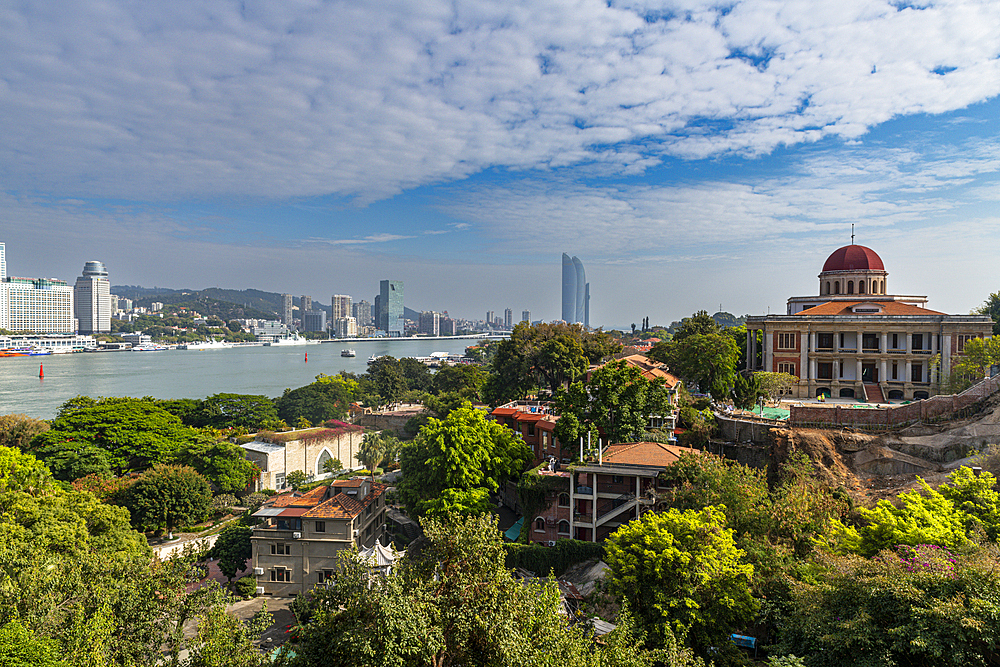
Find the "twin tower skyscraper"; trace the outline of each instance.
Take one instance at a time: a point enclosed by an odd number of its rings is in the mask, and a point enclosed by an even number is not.
[[[577,256],[571,258],[568,254],[562,253],[562,319],[568,323],[579,323],[589,328],[589,312],[590,290],[587,282],[583,265]]]

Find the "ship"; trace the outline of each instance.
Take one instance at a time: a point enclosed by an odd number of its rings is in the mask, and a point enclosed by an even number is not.
[[[345,349],[341,351],[341,356],[344,357],[356,357],[356,353],[354,349]]]

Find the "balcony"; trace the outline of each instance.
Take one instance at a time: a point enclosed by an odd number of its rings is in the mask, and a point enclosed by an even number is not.
[[[888,355],[889,354],[906,354],[906,350],[904,349],[900,349],[892,348],[887,350]]]
[[[863,350],[863,354],[878,354],[882,351],[880,347],[864,347]]]
[[[588,486],[577,486],[575,491],[576,495],[593,495],[593,488]]]
[[[913,355],[914,354],[930,355],[932,352],[931,350],[919,349],[916,349],[912,350]]]

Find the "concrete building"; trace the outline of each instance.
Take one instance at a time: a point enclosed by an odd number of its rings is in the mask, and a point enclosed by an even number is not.
[[[439,313],[432,311],[421,311],[418,328],[418,333],[436,336],[440,336],[440,323],[441,317]]]
[[[72,333],[76,331],[75,320],[73,313],[73,289],[64,281],[52,279],[35,279],[10,277],[5,279],[3,284],[7,305],[7,315],[5,328],[15,332],[52,333]]]
[[[492,327],[495,325],[496,319],[495,311],[487,310],[485,316],[485,322],[487,327]]]
[[[339,338],[350,338],[358,336],[358,329],[356,321],[354,317],[341,317],[335,321],[335,335]]]
[[[293,297],[289,294],[282,294],[281,297],[282,302],[281,305],[281,321],[291,330],[293,327]]]
[[[378,301],[378,327],[392,337],[402,337],[405,330],[403,281],[381,280],[380,285],[380,291]]]
[[[253,482],[253,491],[264,489],[281,490],[286,487],[286,474],[296,470],[304,472],[308,478],[323,478],[325,474],[324,467],[325,461],[338,458],[345,469],[355,469],[361,466],[356,457],[362,438],[364,429],[358,426],[344,424],[333,428],[315,428],[284,432],[270,437],[262,434],[252,442],[241,445],[247,459],[253,462],[261,471],[258,479]]]
[[[323,310],[307,310],[302,315],[302,326],[304,331],[309,332],[322,332],[326,330],[327,326],[327,313]]]
[[[9,305],[8,296],[5,251],[5,243],[0,243],[0,329],[10,329],[9,314]]]
[[[366,327],[372,325],[372,304],[364,300],[362,300],[352,305],[352,314],[355,318],[359,327]]]
[[[521,318],[521,322],[528,323],[530,324],[531,318],[530,311],[528,310],[523,310],[522,313]]]
[[[513,326],[513,312],[511,308],[506,308],[504,312],[504,328],[510,330]]]
[[[332,295],[331,303],[332,307],[331,312],[331,321],[336,322],[338,319],[350,317],[357,317],[352,310],[352,297],[348,295],[338,294]]]
[[[262,522],[255,526],[251,537],[253,570],[259,594],[284,596],[304,594],[333,576],[338,567],[338,553],[343,549],[373,547],[385,533],[386,506],[384,485],[360,477],[349,480],[338,480],[302,494],[294,492],[279,495],[270,500],[253,514]]]
[[[875,403],[926,398],[940,392],[941,380],[949,375],[955,355],[961,354],[968,339],[991,336],[992,320],[986,315],[950,315],[926,308],[927,296],[893,295],[887,292],[887,272],[880,257],[871,248],[850,244],[831,253],[819,275],[818,295],[788,298],[786,314],[748,317],[747,356],[750,369],[790,373],[800,380],[790,391],[794,398],[839,397]],[[756,344],[757,332],[762,332],[763,346]]]
[[[442,317],[439,322],[439,335],[444,336],[452,336],[456,335],[456,324],[454,319],[446,317]]]
[[[303,318],[305,313],[312,310],[313,306],[312,300],[311,296],[303,295],[300,298],[300,319]]]
[[[281,322],[273,321],[258,321],[253,328],[254,335],[257,341],[266,343],[273,342],[278,339],[290,337],[290,328]]]
[[[87,261],[84,266],[83,273],[76,281],[74,289],[74,305],[75,313],[78,323],[78,331],[83,334],[109,333],[111,329],[112,306],[108,273],[104,264],[99,261]]]

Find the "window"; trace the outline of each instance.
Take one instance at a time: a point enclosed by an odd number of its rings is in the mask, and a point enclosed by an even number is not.
[[[847,286],[847,294],[854,294],[854,282],[852,281],[848,281]]]
[[[820,379],[833,379],[833,364],[830,362],[822,362],[817,364],[817,377]]]
[[[302,530],[302,522],[301,518],[285,519],[279,518],[277,521],[277,530]]]
[[[912,350],[923,350],[923,335],[918,333],[911,334],[912,340]]]
[[[271,555],[291,555],[290,545],[283,543],[271,543]]]
[[[777,333],[778,341],[778,349],[795,349],[795,343],[796,333]]]
[[[316,521],[315,524],[315,532],[320,533],[325,533],[325,521]]]
[[[962,334],[958,334],[957,337],[957,352],[963,352],[965,346],[967,342],[973,339],[979,337],[975,335]]]
[[[542,442],[543,448],[547,448],[549,444],[549,434],[547,431],[543,431],[542,434]]]
[[[270,570],[270,581],[275,582],[291,582],[291,571],[282,567],[278,567]]]
[[[865,281],[859,281],[858,290],[860,295],[861,294],[865,294],[866,290],[866,285]]]
[[[535,434],[535,424],[533,423],[529,423],[527,429],[528,427],[528,436],[534,436]]]
[[[534,527],[535,532],[545,532],[545,519],[541,517],[535,518]]]
[[[558,507],[570,507],[570,502],[569,495],[566,493],[560,493],[558,499]]]
[[[623,484],[624,482],[623,476],[622,476],[614,475],[616,476],[612,476],[612,483],[615,484]]]
[[[568,521],[563,520],[558,523],[558,533],[560,534],[569,535],[570,531],[570,526]]]
[[[893,380],[898,380],[899,376],[898,371],[898,363],[894,361],[892,365],[891,376]]]
[[[787,373],[791,375],[795,375],[795,364],[782,362],[777,364],[777,372],[782,373]]]
[[[333,577],[333,569],[325,569],[318,572],[318,583],[322,584],[329,580]]]
[[[897,349],[899,348],[898,339],[898,334],[893,332],[892,337],[892,348]]]
[[[834,337],[833,333],[817,333],[817,348],[822,349],[832,349],[833,347]]]
[[[835,281],[834,286],[834,294],[840,294],[840,285],[839,281]]]
[[[911,368],[911,382],[923,382],[923,368],[922,364],[914,364]]]
[[[279,490],[284,489],[286,485],[285,482],[285,473],[275,474],[275,488]]]

